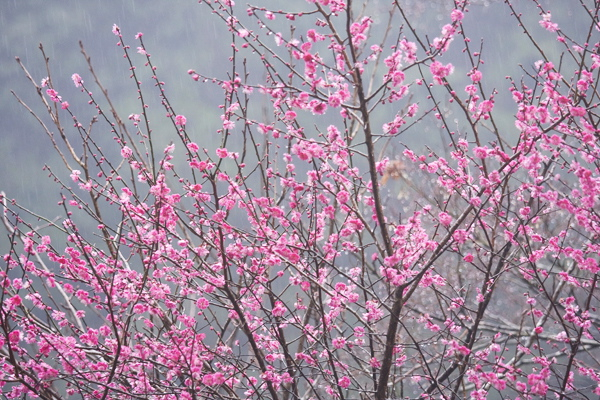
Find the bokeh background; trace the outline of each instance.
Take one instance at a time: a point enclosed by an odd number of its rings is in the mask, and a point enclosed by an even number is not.
[[[45,213],[45,208],[59,199],[56,186],[42,169],[45,164],[57,167],[59,160],[39,124],[16,100],[11,91],[15,93],[34,110],[43,116],[44,110],[36,93],[15,60],[18,55],[38,84],[48,74],[38,45],[42,43],[49,59],[55,87],[78,115],[93,114],[84,95],[74,88],[70,76],[77,72],[91,85],[87,66],[79,48],[79,41],[83,42],[96,70],[122,117],[139,112],[134,83],[129,77],[128,67],[111,29],[114,23],[120,26],[127,42],[135,49],[134,34],[142,31],[145,44],[157,68],[160,79],[166,82],[169,97],[177,112],[186,115],[190,133],[204,144],[219,141],[216,132],[220,125],[218,105],[222,102],[223,94],[216,86],[195,84],[186,73],[189,68],[205,75],[224,78],[231,52],[230,36],[223,23],[212,15],[207,7],[195,1],[133,0],[66,0],[58,2],[23,0],[3,0],[0,6],[0,190],[36,212]],[[510,75],[517,79],[524,75],[519,65],[530,68],[537,57],[502,1],[473,1],[465,25],[475,47],[484,37],[483,58],[487,63],[482,67],[488,90],[498,89],[497,106],[503,109],[502,127],[509,137],[513,129],[511,117],[515,112],[505,76]],[[453,2],[449,0],[404,0],[413,24],[433,38],[448,21]],[[577,0],[550,0],[541,3],[553,12],[553,20],[574,37],[583,35],[573,11],[579,9]],[[514,0],[515,7],[523,13],[525,21],[535,28],[532,32],[553,52],[561,49],[538,24],[540,14],[531,0]],[[467,79],[468,64],[461,50],[461,43],[455,42],[444,60],[456,64],[455,79]],[[424,145],[423,134],[437,136],[435,124],[422,123],[413,134],[403,138],[404,142],[414,146]],[[383,29],[388,2],[373,0],[371,4],[376,29]],[[273,0],[260,2],[277,7],[311,7],[303,2]],[[153,121],[155,131],[160,131],[162,121],[158,117]],[[380,125],[393,115],[378,115]],[[134,60],[143,65],[143,57],[134,53]],[[281,18],[275,22],[285,25],[286,21]],[[245,6],[239,3],[243,15]]]

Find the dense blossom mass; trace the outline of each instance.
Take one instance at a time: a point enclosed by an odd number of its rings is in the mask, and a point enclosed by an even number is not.
[[[219,87],[224,99],[214,112],[220,129],[207,133],[194,115],[181,115],[142,39],[155,33],[126,33],[136,27],[112,26],[132,77],[132,96],[140,102],[124,119],[108,99],[91,94],[96,75],[76,72],[70,77],[82,96],[71,98],[49,78],[29,76],[51,120],[42,125],[66,169],[45,168],[60,187],[62,219],[44,219],[2,193],[4,224],[10,246],[3,258],[0,322],[0,385],[5,398],[80,399],[540,399],[584,399],[600,395],[600,324],[598,290],[600,233],[599,2],[581,1],[568,6],[580,19],[576,32],[565,31],[540,1],[532,0],[539,24],[528,24],[518,2],[505,1],[522,43],[539,60],[531,64],[510,57],[503,62],[523,66],[520,76],[506,77],[504,88],[487,84],[496,69],[485,66],[486,48],[469,31],[471,3],[467,0],[454,0],[433,31],[422,32],[400,0],[385,6],[373,1],[309,0],[286,11],[215,0],[200,2],[232,37],[226,73],[209,78],[200,65],[188,71],[191,85]],[[89,103],[92,123],[71,108],[75,102]],[[146,67],[157,90],[143,90],[141,71]],[[115,141],[100,147],[98,132],[110,132]],[[146,100],[158,95],[163,109],[157,112]],[[137,42],[133,52],[127,38]]]

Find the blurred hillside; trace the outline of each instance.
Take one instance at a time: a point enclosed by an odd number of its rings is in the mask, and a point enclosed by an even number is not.
[[[35,92],[14,60],[18,55],[38,83],[48,75],[38,47],[42,42],[51,65],[54,85],[79,115],[93,115],[84,95],[74,88],[70,78],[73,73],[80,73],[90,85],[88,69],[79,50],[79,40],[83,42],[98,74],[123,117],[140,111],[134,86],[111,29],[114,23],[120,26],[127,42],[135,49],[134,34],[143,31],[145,44],[158,70],[159,78],[166,82],[169,96],[177,112],[187,116],[189,131],[193,136],[216,142],[215,132],[220,126],[218,106],[223,96],[218,88],[207,85],[194,85],[186,71],[191,68],[208,76],[224,77],[230,52],[230,36],[223,23],[212,16],[206,7],[194,1],[120,0],[102,0],[47,2],[17,0],[0,2],[0,148],[0,190],[44,215],[45,204],[54,204],[58,198],[56,187],[41,169],[45,164],[57,166],[59,161],[38,123],[11,95],[11,89],[36,111],[43,115],[43,109]],[[537,60],[530,58],[531,50],[522,38],[522,32],[503,3],[495,1],[475,1],[465,21],[466,30],[474,46],[479,46],[480,39],[484,38],[483,52],[486,63],[482,68],[486,89],[498,89],[497,104],[506,109],[506,120],[501,122],[509,135],[512,128],[511,117],[514,113],[505,76],[511,75],[518,79],[524,75],[518,64],[528,68]],[[433,38],[447,21],[452,2],[448,0],[429,1],[405,0],[413,25]],[[575,37],[581,37],[576,16],[571,14],[569,3],[579,3],[575,0],[542,2],[553,10],[553,20]],[[517,0],[515,4],[551,52],[559,48],[537,23],[540,18],[531,1]],[[467,64],[461,51],[462,43],[453,43],[450,53],[444,56],[445,62],[451,62],[457,67],[453,79],[466,81]],[[425,134],[437,137],[436,124],[425,122],[416,128],[415,133],[402,138],[405,143],[419,144]],[[385,29],[387,2],[373,1],[369,3],[378,29]],[[382,123],[394,116],[392,109],[389,115],[376,116]],[[154,130],[160,131],[160,121],[155,120]],[[295,3],[292,7],[310,7],[302,3]],[[137,55],[139,66],[144,59]],[[164,113],[157,105],[158,116]],[[287,21],[275,21],[285,26]]]

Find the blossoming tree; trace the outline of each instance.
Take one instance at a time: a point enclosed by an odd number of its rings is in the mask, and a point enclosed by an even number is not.
[[[82,97],[65,99],[50,77],[29,77],[51,121],[34,112],[68,172],[46,168],[61,190],[62,219],[42,218],[2,193],[3,221],[10,246],[3,259],[0,319],[0,385],[5,398],[84,399],[376,399],[407,398],[480,399],[586,398],[600,393],[598,313],[600,155],[598,2],[578,2],[583,30],[564,32],[538,1],[539,24],[528,26],[512,1],[505,4],[539,61],[497,89],[486,86],[485,52],[468,37],[469,1],[455,0],[435,38],[415,26],[398,0],[374,22],[372,4],[348,0],[310,0],[285,11],[218,0],[202,2],[233,38],[228,71],[221,76],[207,78],[199,67],[189,71],[191,84],[220,86],[224,96],[220,109],[222,129],[197,136],[162,81],[140,33],[135,36],[137,53],[130,48],[126,27],[113,27],[139,98],[139,112],[122,119],[91,67],[71,77]],[[421,135],[419,146],[405,144],[423,126],[433,126],[443,135],[442,146]],[[167,118],[171,145],[159,148],[151,120]],[[88,121],[75,114],[69,102],[88,101],[94,116]],[[514,102],[509,113],[495,108],[498,97],[509,92]],[[142,90],[140,71],[148,69],[157,92]],[[165,111],[153,114],[148,97],[157,95]],[[111,132],[114,142],[100,146],[97,131]],[[459,52],[467,62],[466,69],[448,61]],[[547,51],[548,37],[562,52]],[[92,95],[93,86],[98,86],[104,97]]]

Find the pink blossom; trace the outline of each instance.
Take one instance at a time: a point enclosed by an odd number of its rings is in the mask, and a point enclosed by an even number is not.
[[[462,21],[464,17],[464,13],[461,10],[455,9],[451,12],[451,20],[454,22]]]
[[[220,372],[217,372],[213,373],[204,375],[202,379],[202,383],[207,386],[211,386],[220,385],[224,383],[225,379],[224,375]]]
[[[128,117],[128,119],[134,122],[134,126],[137,126],[141,119],[139,114],[130,114]]]
[[[112,31],[113,34],[117,36],[121,37],[121,35],[120,28],[115,24],[113,24]]]
[[[198,152],[199,148],[199,146],[194,142],[189,142],[186,147],[188,148],[188,150],[195,153],[196,152]]]
[[[79,170],[72,170],[71,174],[70,175],[71,179],[75,182],[79,182],[80,177],[81,173],[81,171]]]
[[[275,34],[274,39],[277,46],[282,46],[280,45],[284,44],[284,40],[281,34],[279,32]]]
[[[61,102],[61,96],[59,96],[57,91],[53,89],[47,89],[46,92],[49,97],[50,95],[51,100],[55,102]]]
[[[17,330],[14,330],[8,334],[9,342],[12,344],[17,344],[21,339],[22,335],[21,331]]]
[[[296,119],[297,115],[294,111],[290,110],[286,111],[286,112],[284,116],[284,119],[288,121],[293,121]]]
[[[473,152],[474,156],[478,158],[483,159],[487,158],[488,156],[489,149],[486,147],[475,147],[474,149],[473,147]]]
[[[453,238],[457,243],[461,244],[465,243],[469,236],[467,231],[466,231],[462,229],[458,229],[452,234]]]
[[[342,103],[341,96],[340,98],[339,94],[333,94],[329,96],[328,101],[328,105],[335,108],[340,106]]]
[[[226,158],[229,154],[229,153],[226,148],[217,148],[216,151],[218,157],[222,158]]]
[[[343,190],[341,190],[341,191],[337,193],[336,197],[339,203],[343,204],[347,203],[350,197],[349,193],[347,191]]]
[[[479,108],[482,113],[488,113],[492,111],[494,104],[495,103],[491,100],[485,100],[480,104]]]
[[[481,81],[482,77],[482,72],[478,70],[476,70],[472,72],[470,77],[473,83],[477,83]]]
[[[337,337],[332,340],[332,344],[336,349],[340,349],[344,347],[346,344],[346,339],[342,337]]]
[[[223,118],[223,129],[226,130],[231,130],[235,128],[235,122],[229,119],[225,118]]]
[[[351,383],[351,379],[347,376],[344,376],[339,379],[338,384],[341,387],[345,389],[349,387]]]
[[[318,33],[313,29],[309,29],[306,34],[308,39],[310,39],[310,41],[315,42],[325,40],[325,36]]]
[[[172,154],[174,152],[175,148],[175,144],[174,143],[170,143],[172,144],[167,145],[163,151],[164,154]]]
[[[477,86],[473,85],[467,85],[465,88],[465,92],[471,96],[474,96],[477,92],[478,91]]]
[[[381,361],[376,358],[377,357],[372,357],[369,362],[372,368],[380,368],[381,366]]]
[[[171,400],[230,393],[250,399],[305,386],[317,397],[355,396],[381,367],[411,372],[403,396],[411,398],[435,389],[436,398],[452,397],[452,387],[466,387],[459,395],[482,400],[506,390],[521,398],[591,392],[599,372],[585,363],[585,350],[568,347],[579,339],[594,341],[595,274],[600,271],[597,212],[599,196],[596,79],[600,58],[593,50],[600,46],[575,33],[567,40],[582,63],[563,63],[553,51],[538,52],[534,69],[525,62],[526,79],[507,77],[515,110],[498,110],[516,129],[506,137],[485,121],[507,92],[493,90],[495,68],[486,69],[477,45],[461,32],[468,0],[455,0],[439,37],[425,42],[426,50],[405,39],[381,40],[382,26],[369,33],[373,21],[356,10],[336,17],[350,2],[343,0],[308,0],[313,11],[295,11],[273,25],[272,19],[286,12],[251,6],[233,8],[233,0],[208,2],[233,37],[228,69],[211,81],[189,69],[190,78],[222,89],[220,143],[193,143],[185,131],[186,117],[173,113],[149,62],[127,70],[133,80],[144,81],[149,105],[162,100],[173,129],[160,138],[146,130],[146,112],[128,116],[135,128],[129,133],[86,90],[83,97],[106,126],[101,133],[78,124],[67,136],[85,147],[63,153],[73,171],[61,182],[63,219],[22,222],[17,213],[26,214],[16,201],[6,202],[5,222],[13,226],[0,278],[5,295],[1,305],[8,324],[0,344],[18,358],[3,357],[5,397],[27,399],[54,382],[73,398],[79,391],[92,399],[122,393]],[[489,326],[504,303],[512,304],[505,324],[523,324],[522,334],[540,337],[511,344],[510,332],[476,335],[468,342],[465,331],[476,319]],[[412,356],[420,345],[430,365],[464,364],[464,374],[435,386],[437,373]],[[52,110],[69,107],[46,77],[41,93]],[[384,341],[398,307],[402,321],[395,334],[400,342]],[[450,78],[454,68],[444,60],[457,59],[462,49],[466,62],[459,77]],[[549,14],[521,21],[556,31]],[[103,133],[114,138],[121,155],[102,151]],[[403,175],[394,185],[380,185],[375,177],[387,177],[397,168]],[[136,48],[118,40],[128,69]],[[462,43],[450,57],[441,56],[455,36]],[[524,369],[511,361],[509,350],[526,356]],[[268,35],[284,48],[270,52]],[[54,226],[65,233],[58,235],[52,243],[48,235]],[[22,383],[14,379],[18,371],[31,371]],[[81,76],[71,75],[74,85],[84,91]],[[355,83],[363,75],[365,101]],[[286,367],[292,356],[297,362],[296,374]],[[141,34],[137,34],[138,51],[145,55]],[[438,130],[445,135],[440,142],[430,133]],[[97,199],[107,220],[93,208]],[[175,152],[176,140],[187,147]],[[558,320],[559,329],[545,330]],[[329,106],[338,110],[325,118]],[[500,257],[500,272],[492,262]],[[572,363],[571,374],[561,367]]]
[[[366,33],[370,26],[372,22],[373,22],[371,18],[367,17],[363,17],[360,22],[353,23],[350,27],[350,31],[352,39],[352,43],[354,46],[358,46],[367,39]]]
[[[434,81],[438,84],[443,84],[443,78],[445,78],[453,72],[454,68],[451,63],[444,65],[438,61],[434,61],[430,66],[430,71],[434,77]]]
[[[367,313],[363,314],[363,317],[367,319],[368,322],[374,322],[378,320],[383,317],[384,313],[383,312],[379,307],[379,304],[375,301],[369,300],[366,304]]]
[[[310,107],[313,114],[320,115],[324,114],[327,108],[327,107],[326,103],[316,100],[314,100],[310,102],[309,107]]]
[[[458,354],[465,356],[470,354],[470,349],[465,346],[458,343],[459,342],[455,340],[445,341],[447,340],[442,340],[443,343],[444,341],[449,348],[446,354],[449,355],[460,355]]]
[[[202,297],[201,297],[196,301],[196,305],[199,309],[203,310],[209,307],[209,302],[206,298]]]
[[[559,30],[558,24],[551,22],[551,15],[552,14],[548,13],[546,14],[542,14],[542,20],[539,21],[539,24],[544,28],[550,32],[555,32]]]
[[[452,220],[452,217],[448,214],[445,212],[441,212],[438,214],[438,218],[439,218],[441,224],[447,227],[451,224]]]
[[[19,295],[15,295],[15,296],[9,298],[5,300],[5,303],[9,311],[11,311],[22,304],[22,300],[20,296]]]
[[[280,317],[284,316],[286,312],[286,308],[283,302],[279,301],[278,300],[275,304],[275,306],[272,311],[272,314],[275,316]]]
[[[76,88],[77,87],[81,87],[84,81],[83,80],[79,74],[75,73],[71,76],[71,78]]]
[[[177,115],[175,118],[175,124],[181,126],[185,126],[187,121],[186,117],[182,115]]]
[[[570,107],[570,110],[569,110],[572,116],[577,117],[581,117],[585,116],[586,112],[586,109],[583,107]]]
[[[124,158],[130,158],[133,154],[133,153],[132,149],[127,146],[123,146],[123,147],[121,150],[121,156]]]

